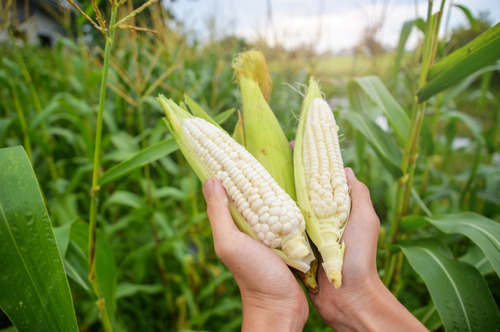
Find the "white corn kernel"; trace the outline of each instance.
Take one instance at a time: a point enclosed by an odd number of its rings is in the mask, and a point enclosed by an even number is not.
[[[222,183],[237,209],[243,216],[259,239],[274,248],[282,247],[287,255],[285,246],[290,253],[297,242],[300,246],[302,242],[296,239],[305,231],[305,223],[300,210],[290,197],[272,178],[260,163],[247,151],[233,140],[230,136],[206,121],[199,118],[188,118],[183,121],[182,127],[185,134],[192,144],[197,147],[195,151],[208,166],[213,173]],[[304,252],[303,248],[294,248],[293,253]],[[293,243],[286,246],[287,241]]]

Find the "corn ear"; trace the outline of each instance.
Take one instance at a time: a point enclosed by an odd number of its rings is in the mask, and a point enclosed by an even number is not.
[[[293,169],[293,155],[288,141],[275,115],[269,106],[272,83],[271,78],[264,55],[260,52],[255,50],[252,50],[238,54],[233,63],[236,78],[239,82],[242,98],[243,111],[239,118],[233,137],[238,140],[242,141],[244,146],[254,155],[294,200],[296,199]],[[309,292],[317,293],[319,289],[316,279],[318,264],[315,258],[306,274],[297,270],[298,276]]]
[[[282,188],[294,199],[296,198],[293,170],[293,155],[288,141],[279,122],[268,104],[272,84],[270,74],[263,54],[255,49],[239,54],[232,64],[240,87],[242,99],[242,123],[245,147],[269,172]]]
[[[238,55],[233,62],[232,66],[237,80],[240,80],[240,78],[245,77],[258,84],[260,90],[266,102],[269,103],[272,89],[272,79],[263,53],[257,50],[248,50],[250,51],[243,52]]]
[[[307,233],[320,252],[323,260],[322,265],[329,279],[336,288],[340,287],[342,278],[341,273],[345,246],[341,239],[350,211],[350,197],[338,140],[338,129],[331,109],[323,98],[317,82],[311,77],[307,93],[303,103],[295,141],[294,156],[294,169],[298,203],[305,217]]]
[[[269,247],[290,266],[302,272],[307,272],[314,257],[305,234],[305,222],[299,208],[287,193],[274,181],[272,177],[256,159],[243,147],[236,142],[224,131],[215,125],[201,118],[193,116],[174,102],[161,95],[158,100],[165,112],[167,118],[165,122],[183,154],[201,181],[205,181],[208,177],[216,177],[222,182],[228,195],[229,207],[234,220],[239,229],[257,240],[261,241]]]

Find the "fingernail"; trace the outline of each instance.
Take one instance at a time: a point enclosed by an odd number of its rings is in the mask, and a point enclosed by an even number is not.
[[[210,178],[205,181],[203,189],[206,196],[209,195],[213,188],[214,184],[213,180],[214,179]]]

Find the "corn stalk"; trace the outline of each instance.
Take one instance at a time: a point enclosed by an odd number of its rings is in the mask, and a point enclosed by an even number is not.
[[[404,173],[398,180],[396,194],[396,203],[389,235],[389,246],[394,244],[401,238],[400,231],[400,227],[402,218],[409,213],[410,201],[418,155],[418,142],[420,135],[426,107],[426,102],[418,103],[416,96],[412,113],[410,125],[410,132],[405,144],[401,165],[401,169]],[[439,12],[433,17],[432,12],[433,0],[428,0],[428,6],[425,37],[422,54],[422,59],[420,76],[418,86],[419,89],[426,85],[428,72],[433,63],[437,48],[439,27],[445,0],[442,0]],[[394,254],[388,251],[385,264],[383,281],[386,286],[392,285],[392,290],[396,291],[398,286],[403,256],[401,252]]]

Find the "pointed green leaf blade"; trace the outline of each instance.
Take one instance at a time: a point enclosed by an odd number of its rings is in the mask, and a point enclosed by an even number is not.
[[[373,121],[366,116],[362,114],[354,112],[345,112],[341,114],[350,124],[364,136],[379,158],[388,171],[396,178],[402,176],[402,170],[398,165],[403,155],[395,143],[391,140],[389,135],[385,132]]]
[[[500,23],[497,23],[495,26],[489,29],[466,45],[446,57],[430,68],[428,78],[428,83],[419,90],[417,94],[419,102],[425,101],[447,88],[459,82],[467,76],[484,67],[493,63],[500,58]]]
[[[500,325],[500,315],[492,295],[484,279],[474,267],[451,258],[450,250],[445,245],[435,240],[427,240],[416,243],[404,244],[400,246],[410,265],[422,278],[426,285],[447,331],[496,331]]]
[[[475,213],[467,212],[466,213],[452,214],[431,217],[427,218],[429,222],[442,231],[449,234],[454,233],[463,234],[473,241],[484,253],[494,268],[497,274],[500,276],[500,224],[497,222]]]
[[[19,331],[78,331],[70,290],[49,218],[34,172],[24,150],[20,147],[0,149],[0,152],[0,221],[0,306]]]
[[[377,114],[383,113],[386,117],[392,129],[393,129],[401,143],[404,143],[409,133],[410,121],[408,116],[404,110],[394,98],[382,82],[377,76],[368,76],[355,78],[350,80],[347,85],[347,95],[352,109],[358,112],[368,114],[374,119]],[[378,112],[373,112],[374,108]]]
[[[168,138],[152,145],[140,151],[131,158],[124,161],[114,166],[105,172],[98,180],[99,185],[104,185],[113,182],[130,173],[136,169],[155,161],[177,150],[178,146],[173,138]]]
[[[497,274],[500,276],[500,223],[475,213],[469,212],[464,213],[450,214],[427,217],[419,216],[409,216],[405,218],[403,230],[414,230],[420,227],[431,224],[443,232],[449,234],[460,234],[466,236],[480,248],[493,267]]]

